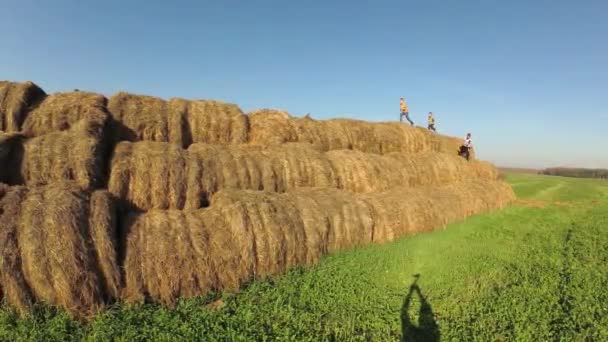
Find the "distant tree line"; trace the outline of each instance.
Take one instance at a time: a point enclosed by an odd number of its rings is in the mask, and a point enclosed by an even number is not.
[[[555,168],[549,168],[539,171],[539,174],[547,175],[560,176],[570,177],[585,178],[593,178],[608,179],[608,169],[596,169],[574,168],[566,168],[559,167]]]

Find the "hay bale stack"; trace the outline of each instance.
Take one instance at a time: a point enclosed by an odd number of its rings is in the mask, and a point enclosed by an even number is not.
[[[368,203],[374,211],[375,228],[373,241],[381,243],[393,240],[401,236],[432,230],[473,215],[491,210],[503,208],[515,199],[514,193],[510,186],[505,182],[493,180],[470,180],[439,186],[428,186],[396,190],[374,194],[364,194],[358,195]]]
[[[25,135],[30,136],[38,136],[58,131],[64,131],[69,129],[78,122],[84,120],[98,123],[99,125],[104,126],[108,120],[109,116],[105,108],[107,100],[104,96],[98,94],[76,91],[75,92],[59,93],[48,96],[27,117],[23,124],[22,130]]]
[[[418,186],[443,184],[477,178],[493,180],[497,178],[497,171],[491,166],[474,162],[467,162],[456,156],[432,152],[416,154],[393,153],[382,155],[349,150],[336,150],[324,153],[314,149],[313,145],[292,143],[268,146],[248,145],[232,145],[228,146],[199,144],[194,144],[186,151],[173,144],[149,142],[130,143],[122,142],[116,148],[111,163],[110,179],[108,187],[110,192],[142,210],[157,209],[195,209],[206,206],[213,194],[223,189],[242,189],[284,192],[303,187],[337,188],[355,192],[366,192],[385,191],[398,186]]]
[[[121,283],[115,256],[115,214],[112,208],[110,196],[107,192],[97,192],[90,195],[71,183],[58,183],[50,186],[40,187],[5,187],[0,192],[0,240],[1,252],[0,276],[1,286],[9,304],[21,311],[26,310],[33,301],[37,301],[60,307],[79,317],[87,317],[94,313],[104,302],[105,298],[116,298]]]
[[[323,255],[330,251],[341,249],[346,245],[361,245],[370,242],[370,235],[372,222],[369,210],[364,203],[342,200],[337,196],[314,191],[310,194],[284,195],[262,192],[229,190],[218,193],[212,208],[188,211],[172,210],[152,210],[144,214],[130,216],[128,227],[122,228],[128,231],[125,264],[125,300],[133,302],[142,302],[147,296],[171,307],[179,297],[191,297],[203,294],[211,290],[236,290],[245,281],[277,274],[293,266],[316,262]]]
[[[187,148],[192,143],[226,144],[246,142],[248,130],[247,118],[236,105],[223,103],[215,101],[188,101],[181,99],[174,99],[167,101],[155,97],[135,95],[122,92],[110,98],[108,108],[116,121],[115,133],[118,140],[168,142]]]
[[[29,111],[41,101],[43,100],[46,95],[38,86],[31,82],[17,83],[4,81],[0,81],[0,131],[11,132],[16,132],[20,131],[23,122]]]
[[[14,161],[19,161],[20,165],[14,167],[9,182],[13,184],[21,184],[31,186],[45,185],[60,181],[74,181],[84,189],[93,189],[104,183],[104,155],[105,147],[102,138],[103,127],[97,122],[81,120],[66,131],[50,133],[23,141],[21,156],[14,155]]]
[[[433,151],[457,155],[460,141],[455,138],[434,134],[422,128],[415,128],[399,123],[374,123],[357,120],[344,119],[314,120],[310,118],[297,118],[290,116],[287,112],[278,110],[265,109],[252,112],[249,116],[250,126],[249,141],[254,144],[267,145],[297,142],[313,144],[323,151],[350,149],[368,153],[385,154],[393,152],[415,153]]]
[[[222,191],[216,195],[210,208],[194,210],[153,210],[143,214],[131,215],[123,229],[128,232],[125,265],[125,298],[129,301],[141,302],[148,296],[153,300],[172,306],[179,297],[191,297],[215,290],[234,289],[246,281],[279,273],[293,266],[315,262],[324,254],[374,242],[389,241],[404,235],[431,229],[476,213],[504,206],[515,197],[507,184],[494,181],[473,181],[452,185],[411,189],[394,189],[386,193],[359,195],[332,189],[304,189],[282,194],[236,190]]]
[[[186,151],[175,145],[166,143],[144,142],[135,143],[121,142],[116,148],[111,161],[111,168],[108,186],[109,191],[119,198],[126,200],[137,208],[144,210],[153,209],[195,209],[206,206],[212,194],[222,189],[228,188],[262,190],[282,192],[302,186],[335,187],[334,176],[329,163],[320,152],[303,145],[289,145],[264,148],[257,146],[242,145],[237,147],[200,144],[194,144]]]

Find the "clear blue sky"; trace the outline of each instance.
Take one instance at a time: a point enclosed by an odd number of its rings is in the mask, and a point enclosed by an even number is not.
[[[375,121],[398,120],[398,98],[403,95],[408,101],[413,119],[422,125],[429,110],[436,113],[440,132],[460,136],[471,130],[480,157],[502,165],[539,167],[561,165],[608,167],[608,1],[431,1],[235,1],[56,1],[4,0],[0,4],[0,79],[34,81],[49,92],[80,88],[110,95],[120,90],[157,96],[223,100],[239,104],[246,111],[265,107],[286,109],[296,116],[310,112],[314,118],[349,117]]]

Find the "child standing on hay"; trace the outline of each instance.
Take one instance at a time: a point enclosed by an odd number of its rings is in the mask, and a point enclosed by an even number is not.
[[[405,115],[405,117],[409,122],[413,127],[414,125],[414,124],[412,120],[410,119],[409,114],[408,107],[403,97],[401,97],[400,100],[400,122],[403,122],[403,118]]]
[[[435,120],[432,112],[429,112],[428,115],[428,130],[432,130],[432,131],[436,132],[435,125]]]

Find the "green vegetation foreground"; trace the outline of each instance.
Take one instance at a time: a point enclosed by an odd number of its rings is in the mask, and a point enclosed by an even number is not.
[[[86,325],[73,321],[65,314],[42,306],[26,319],[19,319],[7,309],[0,310],[0,340],[14,341],[25,340],[247,340],[398,340],[403,337],[407,340],[608,340],[608,225],[608,183],[604,181],[516,174],[509,174],[508,179],[521,199],[519,203],[503,211],[474,217],[462,223],[450,225],[448,229],[402,239],[391,244],[371,246],[330,256],[318,265],[305,269],[297,269],[271,281],[255,282],[239,294],[226,294],[182,301],[173,311],[156,305],[116,306],[111,308]]]

